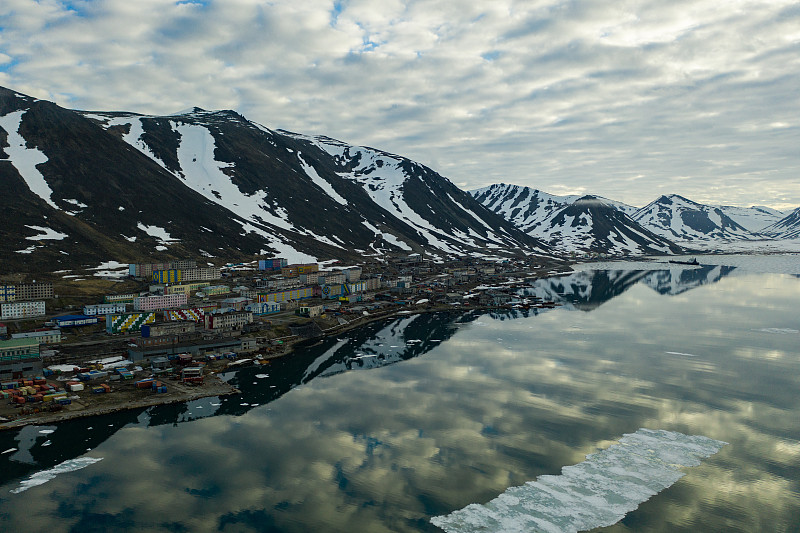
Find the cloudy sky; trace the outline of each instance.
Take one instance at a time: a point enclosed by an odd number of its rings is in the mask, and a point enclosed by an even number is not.
[[[555,194],[593,193],[641,206],[662,194],[677,193],[702,202],[791,208],[800,206],[800,7],[795,0],[629,0],[620,2],[536,0],[214,0],[204,1],[128,0],[65,1],[1,0],[0,5],[0,85],[76,109],[172,113],[195,105],[208,109],[234,109],[269,128],[324,135],[401,154],[428,165],[467,190],[498,182],[527,185]]]

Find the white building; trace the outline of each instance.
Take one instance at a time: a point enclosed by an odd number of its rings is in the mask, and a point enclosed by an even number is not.
[[[88,316],[96,316],[117,313],[124,313],[126,310],[126,303],[106,303],[104,304],[85,305],[83,309],[83,313]]]
[[[24,301],[18,302],[4,303],[0,304],[0,320],[7,319],[18,319],[38,317],[46,314],[45,303],[44,301]]]

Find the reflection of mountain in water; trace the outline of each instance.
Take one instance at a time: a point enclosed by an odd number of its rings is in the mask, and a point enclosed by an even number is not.
[[[537,297],[547,301],[553,301],[561,304],[564,308],[590,311],[609,300],[623,293],[636,284],[642,282],[659,293],[665,295],[676,295],[703,285],[717,282],[732,272],[736,267],[713,265],[703,265],[690,268],[675,266],[661,270],[600,270],[576,272],[565,276],[538,280],[529,287],[521,290],[519,295],[523,297]]]
[[[98,446],[124,427],[146,427],[182,423],[218,415],[242,415],[255,407],[274,401],[289,391],[314,379],[352,370],[375,368],[417,357],[426,353],[451,337],[458,329],[459,325],[473,321],[480,313],[431,313],[375,322],[347,333],[340,338],[329,338],[307,347],[298,349],[289,356],[272,360],[267,364],[242,368],[226,374],[232,384],[242,391],[239,395],[205,398],[188,402],[165,405],[67,421],[51,426],[27,426],[18,430],[0,432],[0,453],[15,447],[17,451],[0,454],[0,484],[25,477],[34,472],[50,468],[66,460],[75,458]]]
[[[676,295],[706,284],[715,283],[732,272],[736,267],[716,265],[703,265],[698,268],[661,270],[649,272],[643,280],[645,284],[661,294],[670,295]]]
[[[75,458],[98,446],[124,427],[146,427],[181,423],[218,415],[239,416],[258,406],[274,401],[291,390],[319,377],[331,376],[342,372],[381,367],[423,355],[454,335],[460,325],[471,322],[484,313],[438,313],[415,315],[375,322],[347,333],[340,338],[326,338],[313,345],[298,349],[289,356],[272,360],[267,364],[243,368],[221,375],[242,391],[239,395],[209,398],[69,421],[46,427],[30,426],[14,431],[0,432],[0,484],[52,467],[66,460]],[[520,297],[535,297],[562,304],[562,308],[588,311],[621,294],[640,281],[663,295],[675,295],[700,286],[718,281],[732,272],[735,267],[709,266],[695,268],[673,267],[663,270],[603,270],[578,272],[565,276],[539,280],[519,292]],[[488,315],[497,320],[526,318],[544,311],[539,309],[494,310]],[[13,452],[1,453],[15,448]]]

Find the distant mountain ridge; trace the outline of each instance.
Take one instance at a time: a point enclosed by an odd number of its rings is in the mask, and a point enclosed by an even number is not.
[[[704,205],[677,195],[664,195],[640,209],[623,203],[594,196],[555,196],[532,188],[500,183],[469,192],[491,210],[505,217],[523,231],[542,240],[561,252],[601,253],[616,256],[667,253],[680,253],[682,249],[700,243],[709,245],[748,240],[781,239],[798,238],[798,232],[793,233],[796,221],[782,212],[769,208],[757,206],[749,208]]]

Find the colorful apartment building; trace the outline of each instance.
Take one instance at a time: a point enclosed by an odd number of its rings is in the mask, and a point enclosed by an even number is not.
[[[281,274],[286,277],[296,277],[302,274],[307,274],[313,272],[318,272],[320,266],[316,263],[309,263],[307,264],[294,264],[286,266],[281,268]]]
[[[188,299],[186,294],[173,294],[169,295],[149,296],[135,297],[133,307],[135,311],[153,311],[166,309],[183,307],[187,305]]]
[[[106,315],[106,331],[109,333],[120,333],[134,331],[139,331],[143,325],[155,322],[156,316],[156,312],[145,312],[141,313],[131,313]]]
[[[296,300],[309,298],[313,297],[313,288],[309,287],[281,291],[258,294],[258,302],[283,302],[291,300]]]

